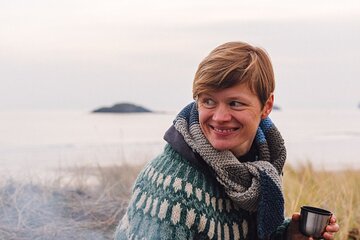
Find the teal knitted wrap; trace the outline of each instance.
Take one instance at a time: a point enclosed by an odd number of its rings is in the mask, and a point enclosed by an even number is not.
[[[134,193],[130,202],[128,210],[126,214],[121,221],[116,232],[116,240],[129,239],[182,239],[254,239],[256,235],[256,230],[251,224],[254,217],[251,213],[240,208],[231,201],[224,191],[223,187],[212,177],[203,172],[196,167],[191,165],[190,162],[183,158],[168,145],[167,145],[164,152],[154,160],[149,163],[140,174],[134,186]]]

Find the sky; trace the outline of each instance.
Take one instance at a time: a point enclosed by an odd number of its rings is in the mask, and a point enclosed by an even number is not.
[[[88,110],[121,102],[131,102],[155,110],[178,110],[192,100],[191,91],[193,76],[200,61],[215,47],[228,41],[244,41],[266,49],[272,59],[276,80],[275,103],[283,109],[312,108],[356,109],[360,101],[360,0],[305,0],[301,1],[271,0],[240,1],[200,0],[195,1],[183,0],[166,1],[162,0],[61,0],[0,0],[0,111],[15,110]]]

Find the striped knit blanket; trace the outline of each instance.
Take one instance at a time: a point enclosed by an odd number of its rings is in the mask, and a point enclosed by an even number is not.
[[[269,118],[262,120],[256,134],[255,143],[258,149],[257,160],[253,162],[241,162],[229,151],[218,151],[212,147],[205,137],[200,128],[199,119],[196,103],[194,102],[184,108],[178,115],[174,122],[175,129],[179,131],[188,145],[203,158],[206,163],[215,171],[216,178],[223,186],[229,197],[243,209],[250,211],[257,211],[258,231],[259,238],[266,239],[284,220],[284,202],[282,190],[281,176],[282,170],[286,157],[286,151],[283,140],[278,130]]]

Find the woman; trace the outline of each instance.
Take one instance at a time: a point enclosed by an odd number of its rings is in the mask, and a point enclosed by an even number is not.
[[[292,219],[284,220],[284,202],[281,185],[281,177],[286,155],[284,142],[278,130],[268,117],[273,107],[275,82],[271,62],[265,51],[242,42],[230,42],[217,47],[200,63],[193,82],[193,96],[195,101],[184,108],[178,115],[164,137],[167,143],[163,152],[146,166],[139,175],[134,187],[134,192],[127,211],[117,229],[115,239],[122,239],[301,239],[307,239],[298,232],[298,214],[294,214]],[[330,240],[339,228],[334,216],[323,237]]]

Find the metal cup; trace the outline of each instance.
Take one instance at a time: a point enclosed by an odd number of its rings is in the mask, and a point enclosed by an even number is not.
[[[308,237],[312,237],[316,239],[321,239],[327,225],[329,224],[330,218],[332,214],[330,211],[324,209],[308,206],[302,206],[301,208],[300,219],[299,229],[302,234]]]

